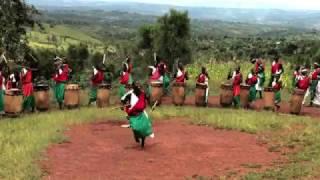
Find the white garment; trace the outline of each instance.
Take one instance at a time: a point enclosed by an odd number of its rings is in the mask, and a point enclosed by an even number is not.
[[[260,86],[261,80],[261,75],[260,77],[258,73],[257,84],[255,86],[256,90],[259,91],[263,91],[264,90],[263,86]]]
[[[316,88],[316,92],[315,97],[313,101],[313,104],[320,106],[320,84],[319,82]]]

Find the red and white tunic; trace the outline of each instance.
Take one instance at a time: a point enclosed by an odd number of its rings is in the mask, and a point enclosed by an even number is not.
[[[209,79],[206,74],[202,73],[198,76],[197,81],[197,83],[201,84],[205,84],[208,85],[208,81]]]
[[[318,80],[318,78],[320,75],[320,68],[318,68],[314,70],[311,74],[312,81],[313,80]]]
[[[178,69],[175,80],[177,84],[178,83],[184,83],[187,78],[187,72],[185,71],[181,71],[183,70]]]
[[[302,90],[307,91],[310,85],[310,78],[307,76],[300,76],[300,78],[298,80],[297,84],[297,88],[302,89]]]
[[[163,79],[163,78],[161,74],[160,75],[159,65],[158,67],[150,66],[149,67],[152,71],[151,75],[149,79],[150,82],[159,81],[161,81],[162,83]]]
[[[258,80],[258,79],[257,75],[253,75],[251,72],[248,76],[247,81],[246,79],[246,84],[248,84],[250,86],[255,86],[257,84]]]
[[[271,69],[271,74],[274,75],[279,75],[283,73],[283,67],[281,63],[279,62],[273,61]]]
[[[143,112],[144,112],[145,109],[147,105],[146,101],[146,97],[144,92],[141,92],[139,96],[135,95],[133,91],[134,90],[130,91],[125,95],[126,97],[129,93],[131,95],[130,102],[130,106],[126,107],[125,110],[129,117],[130,116],[136,116]]]
[[[239,73],[234,72],[232,79],[233,79],[233,95],[235,96],[239,96],[240,94],[240,85],[242,82],[242,75],[239,71]]]
[[[20,74],[20,76],[22,84],[23,95],[26,97],[31,96],[33,92],[32,75],[32,71],[28,69],[24,68],[22,68],[22,70]]]
[[[64,82],[68,81],[69,75],[70,70],[68,65],[67,64],[63,64],[65,65],[62,65],[62,67],[58,68],[58,72],[54,75],[53,80],[57,83],[66,83]]]
[[[129,84],[130,75],[129,72],[123,71],[122,71],[120,75],[120,84],[125,85]]]
[[[93,75],[91,79],[91,82],[93,86],[97,86],[101,84],[102,83],[104,79],[104,75],[103,71],[99,70],[98,71],[95,67],[93,70]]]

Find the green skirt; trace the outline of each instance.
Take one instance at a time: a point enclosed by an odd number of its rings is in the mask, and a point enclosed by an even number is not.
[[[35,99],[33,95],[25,97],[24,96],[23,105],[23,109],[26,110],[30,109],[34,109],[35,105]]]
[[[126,92],[126,86],[122,84],[120,84],[119,89],[119,95],[121,99],[125,94]]]
[[[163,86],[164,90],[168,91],[170,84],[170,78],[166,73],[163,78]]]
[[[134,133],[135,137],[140,138],[144,138],[149,136],[153,133],[151,121],[148,115],[144,112],[143,112],[136,116],[130,116],[129,118],[130,126],[132,129]]]
[[[310,92],[311,100],[313,100],[315,98],[317,85],[318,85],[318,80],[312,80],[310,88]]]
[[[256,100],[256,90],[255,86],[251,86],[249,92],[249,102],[252,102]]]
[[[281,91],[276,91],[275,94],[275,104],[279,104],[281,101]]]
[[[91,102],[95,102],[97,99],[97,94],[98,88],[96,86],[92,86],[90,90],[89,97],[90,97],[89,101]]]
[[[0,112],[3,112],[4,110],[4,90],[0,90]]]
[[[63,103],[64,99],[65,88],[65,84],[63,83],[57,83],[55,86],[54,90],[55,92],[55,97],[58,103]]]

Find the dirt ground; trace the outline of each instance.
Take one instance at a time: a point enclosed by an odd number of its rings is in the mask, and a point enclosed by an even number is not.
[[[154,125],[155,139],[147,139],[145,150],[141,150],[140,146],[134,142],[131,129],[120,128],[120,122],[106,123],[99,123],[88,125],[82,125],[71,128],[66,134],[69,138],[69,142],[52,146],[47,150],[48,160],[43,162],[44,168],[49,174],[43,179],[53,180],[76,179],[76,180],[103,179],[118,179],[122,180],[133,179],[183,179],[186,177],[194,177],[198,176],[215,177],[225,175],[238,176],[249,171],[258,171],[269,167],[283,158],[279,153],[269,152],[266,145],[259,144],[255,136],[249,134],[233,131],[217,130],[212,128],[190,125],[178,119],[172,119],[168,121],[156,122]]]

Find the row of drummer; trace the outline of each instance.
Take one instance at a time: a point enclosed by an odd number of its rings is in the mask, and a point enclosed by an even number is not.
[[[265,77],[265,67],[262,59],[254,59],[250,62],[254,64],[252,69],[245,81],[245,85],[243,85],[243,78],[241,72],[240,66],[228,74],[228,81],[222,86],[223,90],[221,98],[222,104],[228,105],[230,103],[239,108],[241,104],[248,108],[256,99],[256,97],[262,98],[262,92],[264,91]],[[61,110],[64,105],[71,106],[76,106],[79,99],[78,94],[72,92],[80,87],[74,84],[67,84],[71,70],[62,58],[55,58],[56,73],[53,77],[55,84],[54,90],[56,100]],[[154,65],[149,66],[150,71],[149,86],[146,91],[151,104],[160,103],[162,95],[168,93],[168,89],[170,84],[170,80],[167,65],[157,57]],[[319,104],[319,93],[318,82],[320,74],[320,70],[319,65],[315,62],[313,71],[309,74],[310,69],[304,68],[296,68],[293,79],[295,87],[304,93],[296,93],[306,97],[311,94],[311,103]],[[34,98],[32,79],[32,71],[26,67],[22,67],[20,71],[20,82],[22,86],[23,102],[22,110],[27,111],[34,111],[36,105],[45,100],[45,95],[39,93]],[[109,97],[109,91],[101,91],[110,87],[105,84],[111,84],[111,74],[105,72],[102,66],[93,67],[92,85],[90,93],[89,104],[101,99],[98,97]],[[271,98],[277,111],[280,107],[281,95],[280,91],[282,87],[281,77],[284,71],[280,58],[276,57],[272,63],[271,72],[271,77],[266,92],[271,89],[273,94]],[[188,81],[188,74],[182,63],[178,63],[176,73],[174,73],[174,81],[172,91],[173,102],[177,105],[183,105],[185,94],[184,88],[186,79]],[[196,100],[197,105],[205,106],[208,102],[209,88],[208,82],[209,76],[204,66],[197,77]],[[123,65],[120,77],[119,96],[122,97],[128,90],[133,82],[132,74],[133,66],[130,58],[127,58]],[[18,85],[14,75],[10,75],[6,84],[7,96],[19,94]],[[4,113],[3,93],[0,93],[0,111]],[[48,89],[48,86],[40,84],[34,87],[40,91]],[[1,84],[5,85],[5,78],[1,76]],[[302,105],[307,98],[302,98]],[[232,93],[228,94],[228,88]]]

